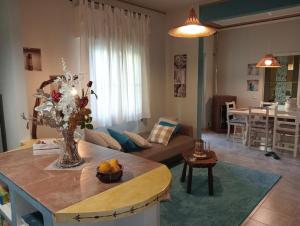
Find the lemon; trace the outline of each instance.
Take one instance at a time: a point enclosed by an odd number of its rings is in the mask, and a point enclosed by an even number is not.
[[[118,160],[114,159],[110,159],[112,160],[109,160],[109,162],[113,172],[117,172],[121,170],[120,167]]]
[[[109,173],[112,169],[112,168],[109,162],[103,161],[105,162],[101,162],[98,167],[99,172],[102,173]]]

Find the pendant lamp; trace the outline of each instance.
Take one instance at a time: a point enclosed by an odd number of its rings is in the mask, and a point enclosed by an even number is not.
[[[216,31],[217,30],[211,27],[202,25],[198,18],[197,18],[195,10],[192,8],[190,12],[189,16],[182,26],[176,27],[170,30],[169,31],[168,33],[170,36],[182,38],[191,38],[206,37],[211,35],[215,33]]]
[[[277,68],[281,67],[281,66],[277,59],[271,54],[267,54],[257,63],[256,67],[263,68]]]

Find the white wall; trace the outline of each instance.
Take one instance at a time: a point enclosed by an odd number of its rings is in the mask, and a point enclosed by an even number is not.
[[[25,70],[25,78],[27,86],[28,111],[31,115],[35,101],[33,95],[42,82],[49,79],[49,75],[57,75],[62,74],[61,56],[64,58],[70,70],[75,73],[79,73],[79,40],[74,34],[74,13],[72,5],[69,1],[61,0],[27,0],[22,2],[22,9],[21,13],[22,21],[22,43],[23,47],[37,48],[41,48],[42,62],[42,71],[29,71]],[[38,126],[38,137],[50,137],[57,136],[57,130]]]
[[[232,29],[219,32],[217,45],[218,47],[218,64],[218,94],[223,95],[237,95],[237,102],[239,107],[258,106],[263,97],[264,75],[263,69],[261,69],[260,76],[247,76],[247,63],[255,63],[264,55],[268,52],[275,54],[273,55],[279,54],[300,53],[300,29],[300,19],[294,20],[283,21],[276,23],[272,23],[247,27]],[[247,88],[246,79],[259,79],[259,92],[249,92],[245,89]]]
[[[27,0],[22,2],[22,26],[23,46],[28,47],[41,48],[42,52],[42,71],[26,71],[26,75],[28,99],[28,108],[31,114],[34,104],[35,98],[32,96],[39,85],[44,81],[49,79],[49,75],[62,74],[62,69],[60,60],[63,56],[72,72],[77,73],[81,72],[79,66],[80,57],[79,34],[77,25],[76,11],[68,0]],[[165,19],[165,15],[116,1],[103,1],[103,2],[119,7],[145,13],[151,17],[150,28],[151,32],[150,37],[150,108],[152,117],[146,125],[149,129],[157,119],[164,114],[164,102],[165,98],[161,98],[165,88]],[[50,137],[57,136],[57,132],[53,129],[46,127],[42,128],[38,127],[38,137]],[[101,99],[101,94],[98,95]]]
[[[171,116],[176,116],[180,122],[193,126],[194,130],[194,134],[196,134],[197,122],[197,88],[198,66],[198,39],[193,39],[175,38],[168,35],[167,33],[170,28],[181,25],[187,17],[191,6],[176,11],[168,12],[167,17],[167,24],[165,33],[166,41],[166,84],[165,93],[166,97],[165,110],[166,115]],[[178,54],[187,54],[186,95],[184,98],[180,97],[174,97],[174,55]],[[193,8],[197,9],[197,5]]]
[[[6,126],[6,131],[8,146],[9,149],[19,146],[20,140],[28,138],[29,134],[25,127],[26,123],[21,118],[21,113],[27,113],[27,104],[24,73],[23,68],[23,63],[22,48],[20,28],[21,28],[20,19],[20,8],[18,0],[1,0],[0,3],[0,73],[0,92],[3,96],[4,114]]]
[[[196,135],[197,125],[197,104],[198,98],[197,94],[198,84],[198,60],[199,42],[198,38],[188,39],[170,37],[167,33],[170,28],[177,26],[182,25],[188,16],[189,11],[192,7],[197,11],[199,6],[196,4],[178,10],[176,11],[168,12],[167,17],[166,46],[166,80],[167,78],[166,87],[166,115],[176,116],[181,122],[193,126],[194,131],[194,135]],[[202,111],[203,115],[202,120],[202,128],[208,128],[211,124],[211,107],[214,85],[214,57],[213,53],[214,49],[214,36],[204,38],[204,101],[203,99],[204,105]],[[174,54],[187,54],[187,96],[183,98],[174,97],[174,83],[173,79],[174,73]]]

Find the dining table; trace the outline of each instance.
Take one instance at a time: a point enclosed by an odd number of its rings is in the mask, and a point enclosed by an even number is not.
[[[245,118],[246,120],[246,140],[244,144],[247,145],[249,141],[248,140],[248,122],[250,113],[250,109],[248,108],[238,108],[236,109],[230,109],[229,112],[230,113],[235,116],[241,118]],[[296,119],[296,115],[295,112],[287,111],[285,110],[285,106],[283,105],[279,105],[278,107],[278,111],[277,115],[281,117],[279,118],[284,118],[288,120],[291,119],[291,120],[295,120]],[[251,113],[257,114],[266,115],[267,109],[265,108],[252,108],[251,111]],[[269,108],[269,118],[274,118],[275,116],[275,109],[273,108]]]
[[[234,115],[242,117],[244,117],[247,119],[248,119],[250,112],[249,108],[239,108],[235,109],[230,109],[229,112]],[[295,114],[290,113],[292,112],[285,111],[284,106],[280,106],[278,109],[279,113],[277,114],[281,117],[289,119],[295,119]],[[254,108],[250,111],[255,114],[260,114],[265,115],[267,110],[264,108]],[[275,110],[274,108],[270,108],[269,111],[269,117],[274,118],[275,116]]]

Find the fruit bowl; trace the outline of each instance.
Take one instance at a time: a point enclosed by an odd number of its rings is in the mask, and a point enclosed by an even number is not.
[[[120,170],[119,170],[115,172],[99,172],[98,166],[97,169],[97,173],[96,175],[99,180],[104,183],[112,183],[120,181],[121,178],[123,174],[123,169],[122,165],[119,164]]]

